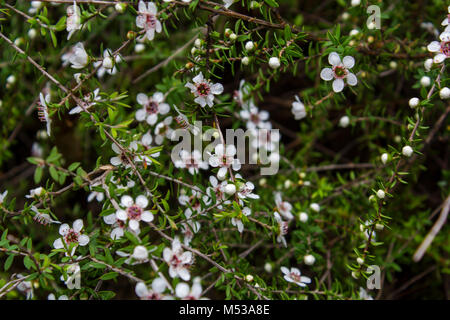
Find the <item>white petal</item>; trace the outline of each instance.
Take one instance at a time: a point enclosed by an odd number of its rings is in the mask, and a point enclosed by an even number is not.
[[[164,279],[160,278],[156,278],[152,283],[152,288],[154,292],[161,293],[164,291],[167,285],[166,281]]]
[[[350,69],[354,66],[355,62],[355,59],[351,56],[346,56],[343,58],[343,62],[344,66],[348,69]]]
[[[127,215],[126,211],[122,210],[118,210],[116,213],[117,220],[118,219],[124,221],[128,220],[127,219]]]
[[[146,109],[140,109],[136,111],[135,116],[136,120],[141,122],[145,120],[147,114],[145,110]]]
[[[133,230],[135,231],[139,229],[139,222],[136,220],[130,220],[129,223],[129,227]]]
[[[434,41],[430,43],[427,47],[428,51],[433,52],[439,52],[440,50],[440,43],[438,41]]]
[[[61,238],[56,239],[53,243],[53,247],[56,249],[60,249],[64,248],[64,246]]]
[[[129,207],[133,205],[134,203],[132,197],[127,195],[125,195],[121,197],[121,205],[128,208]]]
[[[185,268],[181,268],[183,269],[178,270],[178,275],[181,276],[179,277],[185,281],[189,281],[190,279],[190,274],[188,270]]]
[[[334,66],[336,66],[340,64],[341,62],[341,60],[339,56],[336,52],[333,52],[329,54],[328,59],[329,63]]]
[[[138,282],[135,288],[135,291],[137,296],[142,298],[148,296],[148,290],[146,286],[143,282]]]
[[[353,73],[349,72],[346,78],[347,79],[347,83],[351,86],[355,86],[357,83],[357,78]]]
[[[147,95],[143,93],[139,93],[137,96],[137,101],[140,105],[145,106],[148,102],[148,97]]]
[[[90,239],[89,238],[87,235],[80,235],[78,239],[79,244],[82,246],[84,246],[88,244]]]
[[[222,93],[224,89],[222,84],[218,83],[214,84],[210,87],[211,91],[214,95],[218,95]]]
[[[320,76],[323,80],[328,81],[332,80],[334,76],[333,77],[333,72],[331,68],[325,68],[321,70]]]
[[[144,211],[142,215],[141,214],[141,219],[145,222],[149,222],[153,221],[154,217],[152,213],[149,211]]]
[[[83,227],[83,221],[80,219],[76,219],[78,220],[75,220],[73,224],[73,228],[75,232],[79,232]]]
[[[337,93],[342,91],[344,87],[344,81],[341,79],[336,79],[333,81],[332,88],[333,86],[333,91]]]
[[[59,233],[60,235],[65,236],[68,232],[70,228],[70,226],[69,225],[65,223],[66,224],[62,224],[59,229]]]
[[[110,163],[115,166],[119,166],[122,162],[120,158],[118,157],[113,157],[110,159]]]
[[[436,55],[433,60],[435,64],[436,63],[440,63],[442,62],[446,59],[446,55],[442,53],[440,53]]]
[[[182,283],[177,284],[175,291],[176,292],[176,296],[180,298],[184,298],[187,297],[190,291],[189,285],[185,283],[181,282]]]
[[[139,195],[136,199],[136,203],[139,207],[143,208],[143,209],[147,207],[148,203],[148,199],[143,195]]]

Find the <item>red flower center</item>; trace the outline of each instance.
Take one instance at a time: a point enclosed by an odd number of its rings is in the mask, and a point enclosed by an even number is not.
[[[140,219],[142,212],[142,208],[136,205],[130,206],[132,207],[127,208],[127,212],[128,216],[131,220],[136,220]]]
[[[149,114],[153,114],[158,112],[158,103],[152,100],[149,100],[145,107],[147,113]]]
[[[348,73],[345,67],[341,66],[336,66],[334,67],[333,68],[333,72],[335,76],[335,78],[342,79],[343,77],[344,79],[347,74]]]
[[[449,41],[447,42],[441,42],[441,52],[447,56],[448,57],[450,57],[450,43]]]
[[[65,242],[70,245],[72,243],[76,243],[78,242],[79,234],[72,229],[69,229],[69,230],[65,236]]]
[[[299,274],[292,272],[290,274],[290,278],[294,280],[296,282],[301,282],[301,276]]]
[[[156,28],[156,24],[157,20],[155,16],[153,14],[147,13],[145,15],[145,21],[147,29],[154,29]]]
[[[206,83],[199,83],[201,84],[197,84],[197,92],[199,95],[200,96],[207,96],[210,92],[210,86]]]

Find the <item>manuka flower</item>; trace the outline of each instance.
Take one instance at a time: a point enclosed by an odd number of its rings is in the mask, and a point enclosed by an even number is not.
[[[231,221],[232,225],[237,227],[239,232],[242,233],[244,229],[244,226],[241,218],[243,217],[241,216],[247,216],[251,215],[251,209],[247,207],[244,207],[241,211],[240,215],[236,217],[233,217]]]
[[[159,300],[167,298],[162,294],[165,290],[167,286],[167,284],[165,280],[161,278],[157,278],[153,280],[152,285],[150,291],[148,288],[143,282],[138,282],[135,288],[136,295],[142,300]]]
[[[160,22],[157,18],[157,8],[154,2],[148,2],[146,6],[144,1],[140,1],[138,8],[138,15],[136,18],[136,24],[138,28],[144,29],[145,35],[139,40],[143,40],[147,39],[151,41],[154,39],[155,32],[160,33],[162,30],[162,26]]]
[[[153,221],[153,214],[149,211],[144,210],[148,205],[148,199],[143,195],[139,195],[134,202],[133,198],[127,195],[121,196],[121,205],[126,209],[121,209],[116,212],[116,215],[118,219],[124,222],[128,221],[128,225],[131,230],[135,231],[139,229],[139,221],[149,222]]]
[[[219,167],[217,174],[217,178],[220,180],[224,180],[226,176],[229,169],[231,168],[235,171],[240,170],[241,166],[239,159],[235,158],[236,152],[236,147],[233,145],[227,145],[225,148],[223,144],[218,144],[215,148],[215,153],[210,156],[209,160],[209,164],[213,167]]]
[[[175,237],[172,243],[172,248],[165,248],[163,251],[163,258],[169,266],[169,275],[173,278],[179,277],[185,281],[188,281],[190,278],[189,267],[193,264],[194,260],[192,253],[189,251],[184,251],[181,246],[181,244],[178,238],[179,237]]]
[[[291,268],[290,271],[286,266],[285,268],[284,266],[280,268],[284,275],[284,278],[286,281],[294,283],[302,287],[306,287],[306,284],[312,283],[310,278],[305,276],[301,276],[301,273],[299,269],[295,268]]]
[[[80,42],[79,42],[72,48],[73,52],[69,57],[69,62],[71,63],[71,67],[75,69],[81,69],[85,67],[89,62],[89,57],[86,52],[84,48],[84,45]]]
[[[208,164],[207,162],[202,160],[202,156],[199,150],[194,150],[191,152],[185,151],[187,150],[182,150],[180,153],[180,159],[175,161],[174,163],[175,167],[180,168],[184,168],[188,169],[189,173],[193,175],[198,173],[200,168],[205,170],[208,169]]]
[[[137,111],[135,115],[137,121],[143,121],[145,120],[148,124],[153,125],[157,122],[158,114],[165,115],[170,111],[170,106],[164,102],[164,94],[160,92],[155,92],[152,97],[148,97],[145,93],[139,93],[137,96],[137,102],[143,107]]]
[[[80,9],[76,4],[75,0],[73,6],[69,6],[67,9],[66,14],[67,12],[66,28],[68,35],[67,39],[68,41],[76,30],[80,30],[82,26],[81,24],[81,20]]]
[[[190,89],[196,98],[193,100],[197,103],[202,107],[208,106],[211,107],[214,105],[214,95],[220,95],[223,91],[223,86],[219,83],[213,84],[208,80],[203,78],[204,77],[201,71],[197,76],[192,79],[193,83],[187,83],[185,86]]]
[[[82,234],[83,222],[80,218],[74,221],[72,229],[68,224],[62,224],[59,229],[59,233],[62,237],[56,239],[53,243],[54,249],[62,249],[66,247],[69,248],[72,243],[76,244],[71,254],[73,255],[75,250],[78,245],[83,246],[87,245],[89,242],[89,236]]]
[[[450,32],[443,32],[439,37],[441,41],[440,42],[436,41],[431,42],[427,47],[428,51],[432,52],[436,54],[433,59],[434,64],[435,63],[441,63],[450,57]]]
[[[292,103],[292,108],[291,110],[294,116],[295,120],[299,120],[304,118],[307,115],[304,104],[301,102],[298,96],[295,96],[295,100],[297,100]]]
[[[353,86],[357,85],[357,79],[355,75],[349,71],[354,65],[356,60],[351,56],[345,56],[341,62],[340,56],[335,52],[329,53],[328,60],[332,67],[333,68],[325,68],[321,70],[320,76],[323,80],[328,81],[334,79],[332,86],[334,92],[341,92],[345,86],[344,79],[346,79],[348,85]]]

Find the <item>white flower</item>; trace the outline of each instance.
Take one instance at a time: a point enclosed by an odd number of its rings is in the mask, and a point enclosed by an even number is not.
[[[8,193],[7,189],[6,191],[5,191],[1,194],[0,195],[0,205],[2,205],[4,201],[4,200],[6,197]]]
[[[141,43],[137,43],[134,48],[134,50],[136,53],[140,53],[144,51],[145,49],[145,45]]]
[[[45,190],[41,187],[36,187],[38,188],[32,189],[30,190],[30,194],[25,196],[26,198],[30,198],[39,197],[42,193]]]
[[[202,288],[199,277],[196,277],[193,282],[193,284],[191,288],[190,289],[189,285],[183,282],[178,283],[175,289],[175,293],[178,298],[186,300],[197,300],[201,299]]]
[[[71,67],[75,69],[81,69],[87,66],[88,62],[89,62],[89,58],[84,48],[84,45],[80,42],[79,42],[72,48],[73,52],[69,57],[69,62],[71,63]]]
[[[334,92],[341,92],[343,89],[345,84],[343,79],[346,79],[348,85],[353,86],[357,85],[357,79],[355,75],[348,70],[354,67],[355,59],[351,56],[345,56],[341,62],[340,56],[335,52],[329,53],[328,60],[332,67],[333,68],[325,68],[321,70],[320,76],[323,80],[328,81],[334,79],[332,86]]]
[[[160,92],[155,92],[152,97],[149,98],[146,94],[140,92],[137,96],[137,102],[143,107],[137,111],[135,115],[137,121],[141,121],[145,120],[148,124],[153,125],[157,122],[158,114],[165,115],[170,111],[170,106],[164,102],[164,94]]]
[[[253,191],[255,187],[253,183],[249,181],[246,182],[241,184],[239,184],[239,189],[237,194],[240,199],[244,199],[248,198],[253,199],[258,199],[260,198],[259,195],[253,193]],[[236,178],[240,178],[242,177],[238,174],[234,177]]]
[[[111,225],[113,229],[112,230],[110,234],[111,239],[116,240],[121,238],[124,234],[126,227],[125,223],[122,220],[118,219],[116,213],[111,214],[103,217],[103,219],[106,224]],[[137,235],[140,233],[139,227],[137,230],[133,230],[129,228],[129,231]]]
[[[312,283],[310,278],[305,276],[301,276],[301,273],[299,269],[295,268],[291,268],[290,271],[286,266],[285,268],[284,266],[280,268],[284,275],[284,278],[286,281],[294,283],[302,287],[306,287],[306,284]]]
[[[56,239],[53,243],[54,249],[62,249],[66,247],[69,248],[70,245],[74,243],[75,247],[73,248],[72,255],[73,255],[75,250],[78,245],[84,246],[89,243],[89,236],[82,234],[81,230],[83,229],[83,222],[80,218],[74,221],[72,229],[68,224],[62,224],[59,229],[59,234],[63,237]]]
[[[73,34],[76,30],[80,30],[82,26],[81,25],[81,21],[80,8],[77,6],[75,0],[73,6],[69,6],[67,9],[66,14],[67,12],[66,28],[67,32],[69,32],[67,39],[68,40],[70,39]]]
[[[91,93],[86,94],[84,97],[83,101],[84,105],[84,109],[80,106],[81,105],[78,105],[70,110],[68,114],[76,114],[81,112],[85,109],[87,110],[91,107],[95,105],[96,105],[97,102],[101,100],[101,98],[99,95],[99,88],[97,88]]]
[[[409,146],[404,146],[402,149],[402,154],[407,157],[410,157],[413,153],[413,149]]]
[[[229,169],[231,168],[235,171],[240,170],[241,166],[239,159],[235,158],[236,152],[236,147],[233,145],[227,145],[225,148],[223,144],[218,144],[215,148],[215,153],[210,156],[209,160],[209,164],[213,167],[218,167],[220,168],[217,173],[217,178],[220,180],[224,180],[226,176]]]
[[[147,198],[143,195],[137,196],[135,202],[132,197],[127,195],[121,196],[121,203],[122,207],[125,207],[125,210],[121,209],[116,212],[117,219],[118,219],[124,222],[128,221],[128,225],[131,230],[135,231],[139,229],[139,223],[141,220],[145,222],[149,222],[153,221],[153,214],[149,211],[145,210],[149,202]]]
[[[301,101],[297,95],[295,96],[295,100],[292,104],[292,108],[291,110],[294,116],[295,120],[299,120],[303,119],[307,115],[304,104]]]
[[[271,57],[269,60],[269,65],[272,69],[276,69],[280,67],[280,62],[279,58],[275,57]]]
[[[277,241],[278,243],[282,243],[284,247],[287,247],[287,243],[285,237],[284,237],[288,232],[288,222],[282,220],[282,219],[278,212],[275,212],[274,215],[276,222],[277,220],[278,226],[278,230]]]
[[[424,68],[427,70],[425,71],[430,71],[430,68],[431,70],[433,63],[433,59],[431,58],[427,58],[429,59],[426,59],[424,63]]]
[[[313,255],[309,254],[310,255],[305,255],[304,258],[304,263],[307,265],[312,265],[314,264],[316,259],[315,258]]]
[[[276,209],[284,218],[288,220],[292,220],[294,217],[292,213],[291,214],[292,206],[289,202],[283,201],[282,202],[281,194],[280,192],[276,192],[275,195]]]
[[[208,164],[207,162],[202,160],[202,156],[199,150],[194,150],[191,152],[185,151],[187,150],[182,150],[180,153],[180,160],[176,160],[174,164],[176,168],[184,168],[188,169],[189,173],[193,175],[198,173],[200,168],[205,170],[208,169]]]
[[[446,59],[450,57],[450,32],[446,32],[441,33],[439,37],[441,41],[440,42],[436,41],[431,42],[427,47],[428,51],[432,52],[436,54],[433,59],[434,64],[435,63],[441,63]]]
[[[116,74],[117,70],[115,64],[121,62],[122,60],[118,54],[114,56],[112,51],[109,49],[105,49],[103,53],[103,58],[101,61],[97,61],[93,63],[94,68],[98,68],[97,72],[97,76],[98,78],[102,78],[106,72],[111,75],[112,75]]]
[[[251,102],[247,104],[244,104],[243,108],[240,112],[241,118],[247,121],[246,125],[248,129],[252,129],[263,128],[270,129],[270,123],[266,122],[269,118],[269,113],[266,111],[259,111],[258,107],[257,107]]]
[[[346,128],[349,125],[350,121],[349,117],[348,116],[344,116],[340,118],[339,122],[339,126],[344,127],[342,128]]]
[[[450,89],[448,87],[444,87],[440,90],[439,94],[441,99],[449,99],[450,97]]]
[[[258,149],[264,149],[268,151],[276,151],[279,142],[281,138],[278,128],[277,130],[268,129],[264,128],[265,129],[250,129],[252,136],[257,138],[250,139],[253,148]],[[258,153],[254,153],[254,157],[258,155]],[[277,159],[271,159],[272,161]]]
[[[311,210],[316,211],[314,212],[319,212],[320,210],[320,205],[316,203],[312,203],[310,206]]]
[[[119,156],[112,157],[110,160],[110,163],[115,166],[124,165],[126,169],[127,168],[131,167],[131,165],[128,160],[126,152],[121,149],[120,148],[116,143],[112,143],[111,148],[112,146],[112,150]],[[133,141],[130,144],[130,149],[135,152],[138,148],[137,142]]]
[[[184,213],[185,213],[185,217],[189,220],[187,222],[182,224],[181,227],[182,232],[184,236],[184,243],[187,247],[188,246],[193,238],[195,233],[196,233],[200,230],[201,224],[198,222],[191,219],[192,214],[192,210],[189,208],[187,208]],[[200,202],[197,203],[200,205]]]
[[[389,155],[387,153],[383,153],[381,156],[381,160],[383,164],[386,164],[389,158]]]
[[[301,212],[299,216],[300,221],[304,223],[306,223],[308,220],[308,214],[304,212]]]
[[[194,260],[192,253],[189,251],[183,251],[181,244],[177,236],[172,242],[172,248],[165,248],[163,251],[163,258],[169,266],[169,275],[173,278],[179,277],[185,281],[189,281],[190,278],[189,267],[193,264]]]
[[[29,300],[33,298],[33,286],[31,281],[21,281],[17,286],[17,288],[18,290],[26,295],[26,299]],[[21,279],[26,277],[21,274],[17,274],[17,278]]]
[[[35,221],[41,224],[45,225],[54,223],[56,224],[60,224],[60,222],[52,219],[49,214],[42,213],[38,211],[38,209],[34,206],[32,206],[31,209],[34,213],[35,211],[35,215],[33,218]]]
[[[242,233],[244,229],[244,227],[243,223],[241,219],[242,215],[247,216],[251,215],[251,209],[247,207],[244,207],[241,211],[239,215],[240,216],[234,217],[231,220],[232,225],[237,227],[239,232]]]
[[[155,32],[160,33],[162,30],[162,26],[160,22],[157,18],[157,8],[154,2],[148,2],[146,6],[144,1],[140,1],[138,8],[138,14],[139,14],[136,18],[136,23],[137,27],[145,30],[145,35],[139,40],[145,40],[145,38],[151,41],[154,39]]]
[[[197,103],[202,107],[208,106],[211,107],[214,105],[214,95],[218,95],[222,93],[224,88],[223,88],[222,84],[218,83],[213,84],[210,80],[204,79],[202,72],[200,72],[197,76],[192,79],[193,83],[186,83],[185,87],[189,88],[196,98],[193,100]]]
[[[157,278],[153,280],[152,284],[152,288],[150,291],[147,287],[143,282],[138,282],[135,288],[135,291],[138,297],[142,300],[159,300],[164,299],[164,295],[161,294],[166,290],[167,284],[165,280],[161,278]]]
[[[51,132],[51,122],[52,122],[48,112],[48,105],[47,105],[50,101],[50,94],[47,94],[44,99],[44,96],[41,92],[38,98],[40,98],[40,102],[38,106],[38,114],[39,118],[42,122],[46,122],[46,131],[48,136],[50,136]]]
[[[409,102],[409,106],[412,108],[414,108],[418,106],[420,102],[419,98],[415,97],[414,97],[410,99]]]

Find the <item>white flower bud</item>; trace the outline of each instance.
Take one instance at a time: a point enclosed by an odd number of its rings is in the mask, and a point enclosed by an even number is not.
[[[269,65],[272,69],[276,69],[280,67],[280,62],[279,58],[275,57],[271,57],[269,60]]]
[[[430,86],[431,82],[431,81],[430,77],[426,76],[423,76],[420,80],[420,82],[423,87],[427,87]]]
[[[195,47],[200,48],[201,48],[202,44],[202,40],[198,38],[197,38],[194,43]]]
[[[427,59],[426,59],[424,63],[424,66],[427,72],[428,71],[432,68],[433,63],[433,59],[431,58]]]
[[[363,259],[360,257],[357,258],[357,263],[361,265],[364,264],[364,259]]]
[[[371,22],[367,24],[368,29],[371,30],[375,29],[376,27],[376,23],[375,25],[374,21],[371,21]]]
[[[418,106],[420,101],[419,98],[415,97],[414,97],[410,99],[409,102],[409,106],[412,108],[414,108]]]
[[[284,182],[284,187],[285,189],[289,189],[292,185],[292,181],[288,179]]]
[[[376,229],[380,231],[384,229],[384,225],[380,224],[377,223],[375,226]]]
[[[118,3],[115,5],[115,9],[118,13],[122,13],[124,12],[126,8],[126,4],[122,3]]]
[[[299,215],[299,220],[304,223],[306,223],[308,220],[308,214],[304,212],[301,212]]]
[[[446,99],[450,98],[450,89],[447,87],[445,87],[441,89],[439,93],[441,98],[442,99]]]
[[[243,57],[242,60],[242,64],[244,65],[248,65],[250,61],[249,57],[245,56],[247,57]]]
[[[264,266],[265,271],[269,273],[271,273],[273,269],[272,265],[268,262],[266,262]]]
[[[351,6],[356,6],[360,5],[360,0],[351,0]]]
[[[233,184],[227,184],[225,187],[225,193],[229,195],[231,195],[235,194],[236,190],[236,186]]]
[[[259,180],[259,185],[261,186],[265,186],[267,184],[267,180],[264,178],[263,178]]]
[[[354,279],[358,279],[359,277],[359,272],[353,271],[351,274]]]
[[[113,65],[113,62],[111,58],[109,57],[105,57],[103,60],[102,66],[106,69],[112,69]]]
[[[14,44],[17,46],[19,46],[23,44],[24,43],[24,39],[22,37],[18,37],[20,38],[15,39]]]
[[[139,43],[135,45],[134,50],[137,53],[143,52],[145,49],[145,45],[141,43]]]
[[[374,195],[370,195],[368,199],[369,201],[370,202],[374,202],[372,201],[376,200]]]
[[[306,255],[304,258],[304,263],[307,265],[312,265],[314,264],[316,259],[315,258],[313,255]]]
[[[344,128],[348,126],[350,122],[350,120],[348,116],[344,116],[340,118],[339,122],[339,126],[343,127]]]
[[[231,41],[235,41],[237,39],[237,35],[235,33],[231,33],[233,34],[230,34],[229,38]]]
[[[316,203],[312,203],[310,206],[311,210],[316,211],[314,212],[319,212],[320,210],[320,205]]]
[[[9,75],[11,76],[8,76],[6,80],[7,84],[10,84],[11,85],[15,83],[16,81],[16,77],[13,75]]]
[[[358,34],[359,32],[360,31],[356,29],[352,29],[349,34],[350,36],[354,36]]]
[[[381,199],[385,198],[385,192],[383,190],[379,189],[376,193],[377,197]]]
[[[391,61],[389,65],[391,69],[396,69],[398,65],[396,61]]]
[[[367,40],[369,44],[370,43],[373,43],[375,39],[373,36],[369,36]],[[369,29],[373,29],[375,27],[370,28],[369,26]],[[372,22],[371,24],[368,25],[371,26],[372,26]]]
[[[394,137],[394,141],[397,143],[400,143],[401,141],[401,137],[398,135]]]
[[[255,279],[254,278],[253,276],[249,274],[250,275],[246,275],[245,279],[247,282],[251,282]]]
[[[194,56],[197,51],[197,48],[196,47],[192,47],[191,52],[192,56],[193,54]]]
[[[254,48],[254,43],[251,41],[249,41],[245,43],[245,49],[248,51],[252,51]]]
[[[410,157],[413,153],[413,149],[409,146],[404,146],[402,149],[402,154],[407,157]]]
[[[347,12],[345,12],[342,14],[342,18],[345,22],[345,20],[349,20],[348,19],[350,16],[351,15]]]
[[[32,28],[28,31],[28,35],[30,39],[34,39],[37,35],[37,33],[36,29]]]
[[[387,153],[383,153],[381,156],[381,160],[383,164],[386,164],[389,158],[389,155]]]

